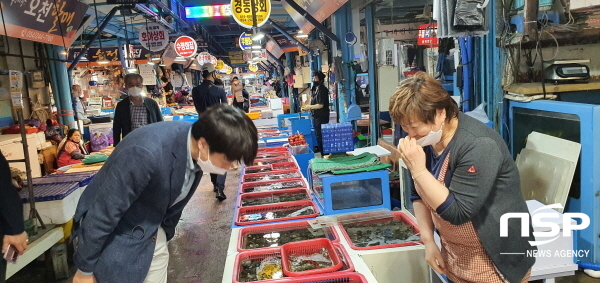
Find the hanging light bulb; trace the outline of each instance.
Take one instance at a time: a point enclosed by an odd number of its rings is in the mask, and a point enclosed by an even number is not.
[[[308,38],[308,34],[305,34],[301,31],[303,30],[299,30],[296,36],[298,38]]]

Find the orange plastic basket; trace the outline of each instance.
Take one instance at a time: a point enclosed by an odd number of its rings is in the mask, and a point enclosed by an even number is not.
[[[335,272],[342,268],[343,264],[334,247],[333,243],[327,239],[313,239],[309,240],[296,242],[286,244],[281,247],[282,261],[283,272],[286,276],[295,277],[324,273]],[[309,256],[313,255],[317,253],[321,253],[325,249],[327,255],[331,261],[332,266],[322,268],[318,268],[302,271],[292,271],[291,261],[294,257]],[[310,263],[310,260],[306,260],[307,264],[311,264],[314,266],[315,263]]]

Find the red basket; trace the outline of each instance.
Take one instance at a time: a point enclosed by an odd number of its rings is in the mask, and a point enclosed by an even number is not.
[[[251,165],[254,166],[259,166],[270,165],[276,163],[290,162],[294,162],[294,161],[293,157],[289,156],[283,156],[281,157],[272,158],[262,159],[255,159],[253,164]]]
[[[270,165],[267,165],[263,166],[254,166],[244,167],[244,175],[249,174],[253,174],[270,172],[273,171],[272,166]]]
[[[310,200],[310,196],[308,191],[304,188],[300,189],[292,189],[286,190],[270,191],[253,193],[241,194],[238,203],[238,207],[247,207],[259,205],[281,203],[285,203],[293,201]],[[269,203],[257,204],[244,204],[244,202],[261,199],[267,199],[269,198],[271,199]],[[292,195],[302,195],[302,199],[283,201],[278,200],[282,197]]]
[[[343,283],[347,282],[352,283],[357,282],[368,282],[366,281],[342,281],[345,280],[358,280],[354,278],[365,278],[358,274],[351,271],[354,271],[354,267],[350,261],[348,255],[341,245],[337,244],[334,244],[335,250],[342,262],[342,268],[337,272],[326,274],[322,274],[303,277],[285,277],[282,279],[275,279],[256,281],[247,281],[250,282],[309,282],[314,282],[303,280],[305,279],[314,278],[319,280],[324,279],[336,279],[341,281],[323,281],[330,283]],[[239,277],[243,272],[245,268],[241,266],[242,261],[248,259],[254,262],[259,261],[259,262],[269,257],[277,257],[281,258],[281,247],[274,248],[269,248],[250,250],[240,252],[236,257],[234,264],[233,282],[236,283],[242,282]],[[356,274],[360,276],[350,276],[350,274]],[[317,283],[321,281],[313,281]]]
[[[279,170],[274,172],[251,174],[244,175],[242,178],[242,183],[262,182],[269,181],[269,182],[287,179],[302,178],[302,174],[296,169],[289,170]]]
[[[346,229],[342,223],[345,220],[343,219],[338,219],[341,230],[349,244],[352,249],[357,250],[366,250],[383,249],[388,248],[410,246],[422,244],[422,241],[415,241],[402,243],[378,245],[379,246],[362,247],[356,246],[350,237]],[[354,222],[357,224],[363,224],[378,223],[387,222],[393,220],[399,220],[408,225],[412,226],[414,234],[419,233],[419,230],[415,222],[402,212],[397,211],[393,211],[394,216],[381,219],[371,220],[359,222]],[[360,217],[360,214],[356,216]]]
[[[311,201],[305,200],[307,201],[300,201],[290,202],[283,204],[260,205],[258,206],[246,207],[238,208],[236,215],[236,225],[241,226],[254,224],[276,222],[299,219],[309,218],[313,218],[319,215],[319,210],[315,204]],[[311,213],[305,215],[291,216],[277,217],[273,215],[265,215],[270,212],[277,212],[290,214],[306,207],[311,207],[313,211],[307,210]]]
[[[299,169],[298,165],[294,162],[285,162],[281,163],[277,163],[271,164],[271,167],[273,171],[281,170],[294,169]]]
[[[281,253],[280,248],[273,248],[269,249],[264,249],[244,252],[237,255],[234,264],[234,269],[233,278],[232,282],[236,283],[243,282],[288,282],[288,279],[271,279],[267,280],[245,281],[241,281],[240,276],[244,273],[245,269],[242,264],[245,260],[249,260],[254,263],[261,262],[267,258],[271,257],[280,258],[281,260]]]
[[[276,158],[280,157],[291,156],[291,153],[288,151],[281,151],[279,152],[261,152],[257,153],[257,155],[255,159],[265,159]]]
[[[303,179],[297,178],[292,179],[288,179],[282,180],[261,182],[245,183],[240,186],[240,194],[246,193],[250,193],[270,191],[304,188],[308,188]]]
[[[367,279],[361,274],[354,272],[336,272],[332,273],[326,274],[321,274],[303,277],[295,278],[289,278],[284,282],[295,283],[368,283]]]
[[[287,147],[267,147],[265,148],[259,148],[258,151],[259,155],[260,153],[271,152],[289,152],[289,151]]]
[[[278,237],[283,238],[288,235],[281,235],[287,232],[293,232],[298,231],[302,232],[307,231],[310,233],[311,225],[306,221],[294,221],[296,222],[291,222],[271,224],[256,226],[242,228],[239,234],[237,250],[240,252],[251,250],[263,249],[281,245],[287,243],[284,238],[283,242],[280,240],[275,240],[272,236],[270,243],[264,243],[272,245],[270,247],[266,247],[264,246],[252,249],[248,247],[248,238],[252,235],[259,235],[273,233],[279,233]],[[328,227],[317,228],[323,232],[322,238],[326,238],[334,242],[339,242],[339,237],[335,229]]]
[[[286,276],[295,277],[324,273],[334,272],[342,268],[343,264],[338,255],[332,242],[327,239],[311,239],[313,240],[300,241],[286,244],[281,247],[282,260],[283,272]],[[322,251],[322,249],[326,249],[329,257],[332,263],[332,266],[328,267],[296,272],[291,271],[290,261],[292,256],[309,256]]]

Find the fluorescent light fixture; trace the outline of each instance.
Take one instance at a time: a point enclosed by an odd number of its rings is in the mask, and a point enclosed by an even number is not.
[[[263,38],[266,35],[263,33],[259,33],[261,32],[258,33],[252,37],[253,42],[254,41],[257,41]]]
[[[155,63],[151,61],[148,61],[147,64],[150,65],[154,65]]]
[[[163,67],[167,65],[163,63],[162,63],[158,65],[161,66]]]
[[[162,59],[159,57],[155,57],[150,59],[153,61],[159,61]]]
[[[177,57],[176,57],[174,61],[177,62],[184,62],[188,61],[183,57],[179,56]]]
[[[260,53],[263,51],[256,49],[258,50],[252,50],[252,53]]]
[[[129,73],[137,72],[137,68],[133,67],[131,67],[127,69]]]
[[[190,65],[192,66],[190,67],[196,67],[197,66],[196,63],[194,63]]]
[[[108,60],[104,59],[105,60],[100,60],[96,62],[99,64],[109,64],[110,62]]]
[[[308,38],[308,35],[306,34],[299,34],[295,37],[300,38]]]
[[[252,48],[254,50],[258,50],[262,49],[262,46],[260,45],[253,45]]]
[[[66,55],[64,56],[68,55],[68,52],[67,51],[63,51],[59,53],[62,55]]]

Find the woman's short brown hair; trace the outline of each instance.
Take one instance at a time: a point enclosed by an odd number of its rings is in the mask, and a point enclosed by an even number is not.
[[[446,121],[458,116],[459,111],[458,106],[443,87],[441,83],[426,73],[424,72],[418,72],[413,77],[403,80],[399,85],[396,91],[390,98],[389,109],[393,121],[399,124],[404,124],[414,122],[434,123],[437,110],[446,109]]]

